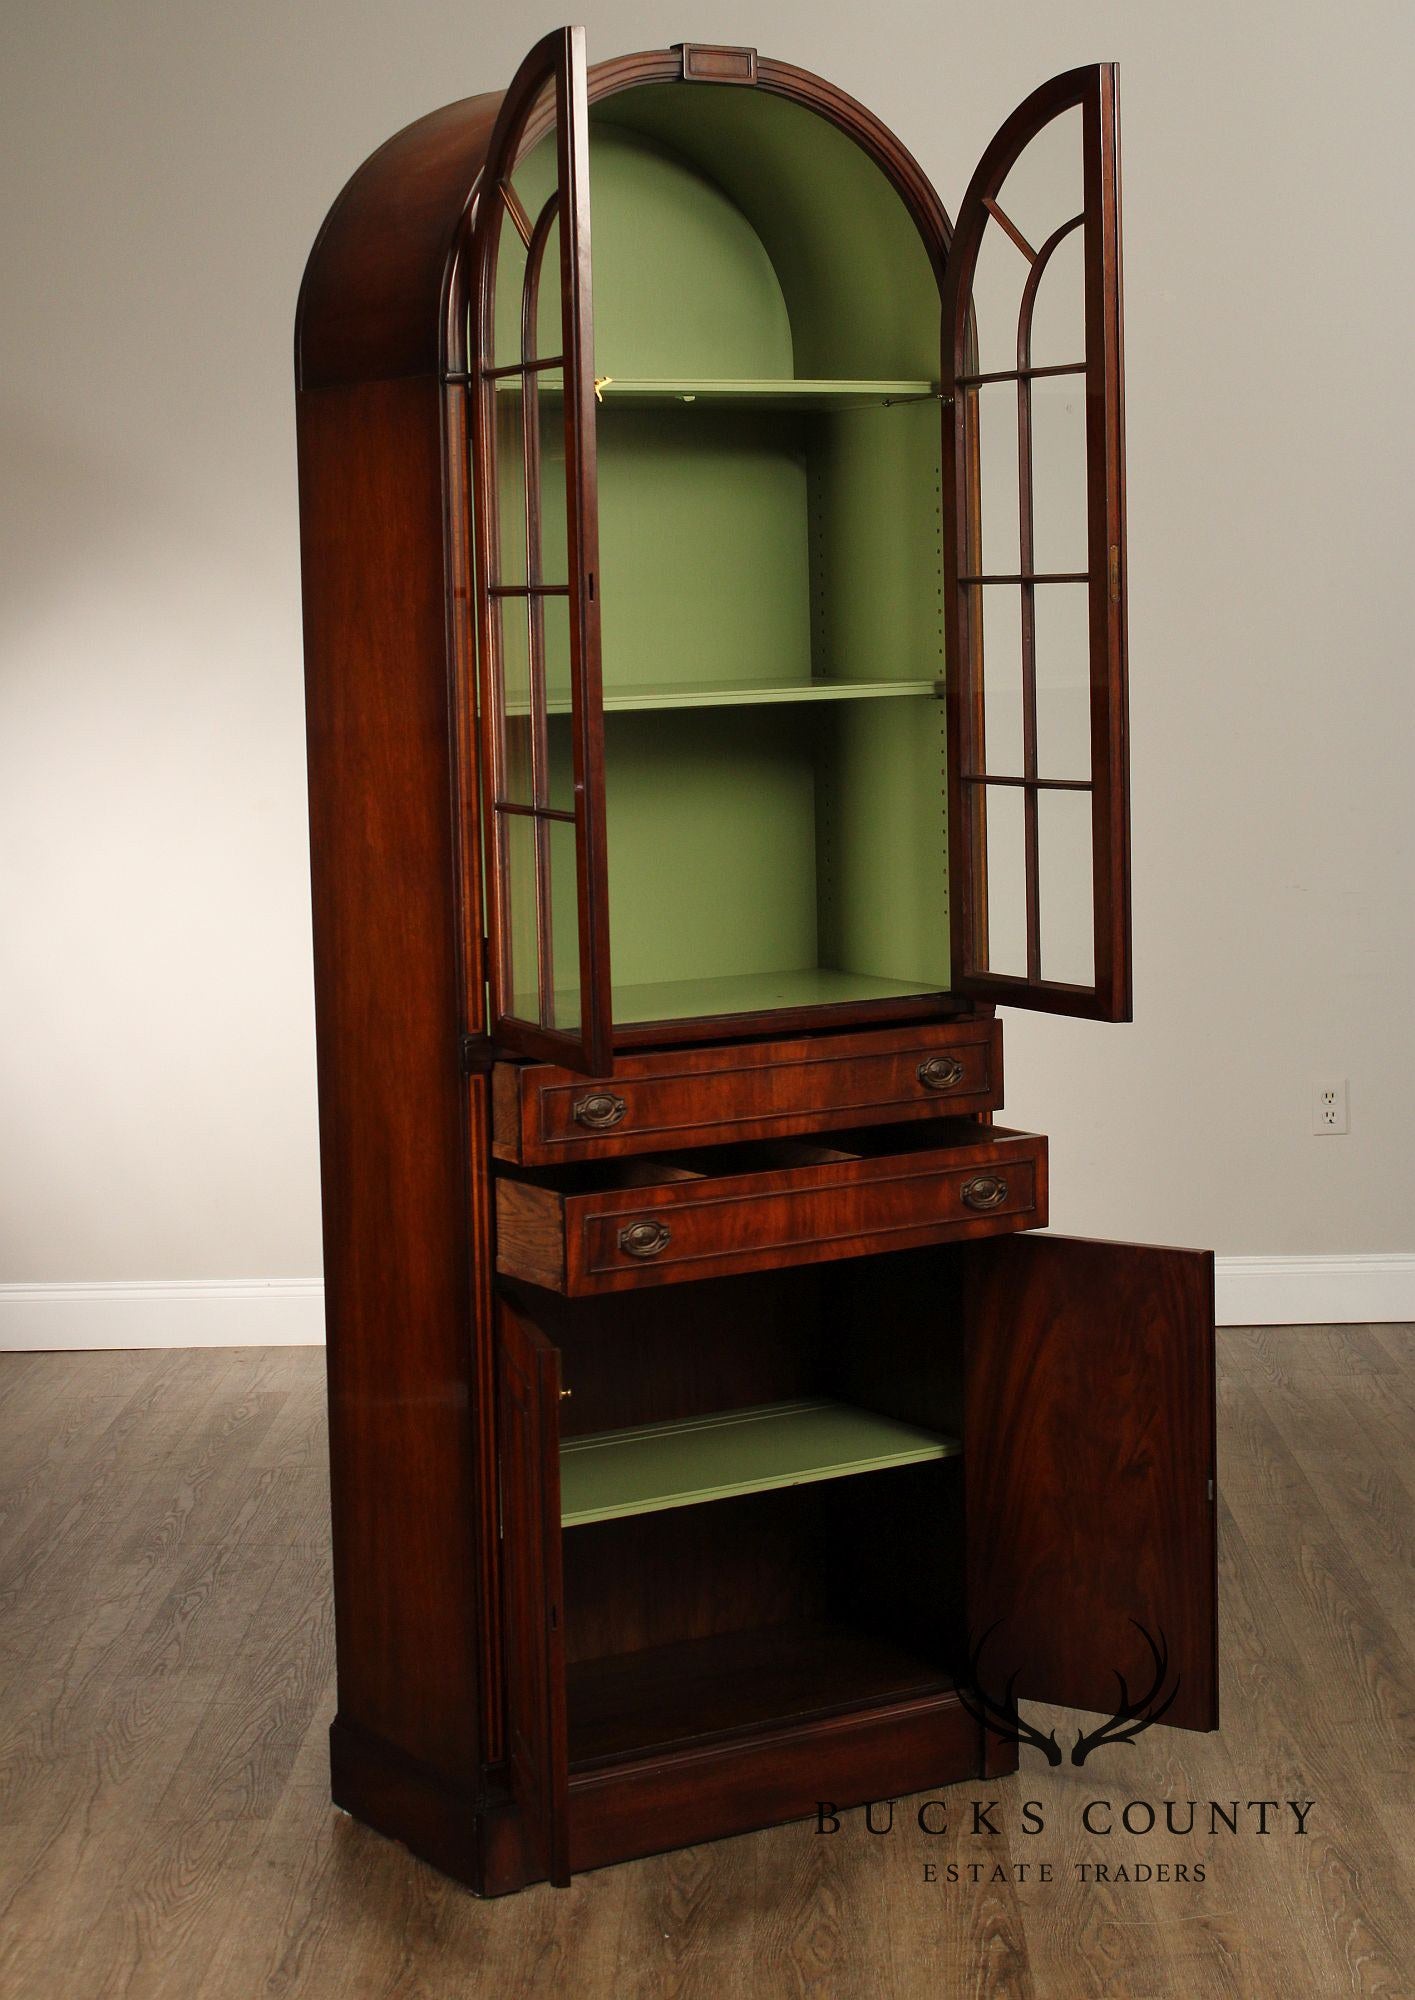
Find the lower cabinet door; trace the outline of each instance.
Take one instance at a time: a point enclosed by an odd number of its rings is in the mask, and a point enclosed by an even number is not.
[[[506,1672],[506,1738],[510,1785],[532,1849],[551,1883],[568,1884],[568,1772],[559,1452],[560,1355],[556,1347],[504,1300],[498,1306],[498,1371],[503,1583]]]
[[[965,1463],[971,1668],[976,1689],[1005,1707],[1011,1677],[1016,1695],[1114,1716],[1105,1740],[1117,1740],[1151,1720],[1202,1730],[1218,1727],[1213,1259],[1212,1253],[1046,1237],[1001,1238],[964,1247]]]

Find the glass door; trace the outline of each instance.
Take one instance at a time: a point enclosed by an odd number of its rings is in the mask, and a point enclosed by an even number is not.
[[[1117,1021],[1131,1016],[1122,340],[1116,66],[1072,70],[1042,87],[1011,116],[982,158],[961,208],[945,279],[945,566],[950,673],[951,879],[960,990],[991,1001]]]
[[[502,102],[479,192],[472,250],[475,557],[484,817],[489,833],[486,879],[493,1037],[503,1046],[595,1074],[611,1066],[599,613],[586,74],[582,29],[568,28],[547,35],[528,55]]]

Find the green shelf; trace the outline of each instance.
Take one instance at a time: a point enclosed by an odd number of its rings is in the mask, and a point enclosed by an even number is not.
[[[713,407],[770,407],[804,409],[848,409],[936,399],[940,392],[932,381],[917,379],[809,379],[805,378],[711,379],[621,378],[610,376],[597,379],[596,396],[601,406],[699,405]],[[558,379],[542,383],[542,396],[560,396],[563,387]],[[498,385],[504,393],[519,393],[520,383],[516,377],[503,377]]]
[[[876,681],[817,680],[775,684],[745,683],[726,679],[643,684],[625,687],[605,687],[602,704],[606,713],[747,705],[771,705],[806,702],[852,701],[906,697],[943,697],[943,683],[935,679]],[[546,710],[551,715],[571,713],[569,694],[550,696]],[[527,702],[507,702],[507,713],[513,715],[529,713]]]
[[[789,1402],[577,1438],[561,1444],[562,1526],[569,1527],[946,1458],[962,1450],[956,1440],[849,1405],[823,1400]]]
[[[822,966],[644,983],[615,983],[612,994],[612,1016],[620,1026],[856,1003],[921,998],[947,989],[924,981],[906,981]],[[579,990],[557,986],[555,1017],[560,1026],[580,1019]],[[514,1008],[518,1018],[536,1020],[538,1001],[533,991],[515,995]]]

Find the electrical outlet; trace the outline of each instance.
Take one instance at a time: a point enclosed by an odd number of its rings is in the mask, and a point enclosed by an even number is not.
[[[1348,1079],[1329,1077],[1315,1080],[1312,1087],[1312,1128],[1314,1135],[1321,1136],[1347,1134],[1349,1129]]]

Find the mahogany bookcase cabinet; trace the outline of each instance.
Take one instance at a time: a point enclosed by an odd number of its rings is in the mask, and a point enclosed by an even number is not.
[[[298,308],[297,371],[339,1686],[332,1761],[335,1800],[485,1894],[793,1817],[1011,1769],[1017,1751],[974,1721],[967,1678],[1094,1711],[1145,1676],[1148,1632],[1168,1659],[1168,1722],[1216,1724],[1211,1259],[1200,1253],[1027,1235],[1047,1222],[1046,1140],[1002,1127],[1001,1003],[1119,1021],[1130,1011],[1120,254],[1115,70],[1088,66],[1047,83],[1004,123],[951,222],[906,148],[840,88],[748,49],[685,45],[586,66],[579,29],[543,39],[506,90],[448,105],[389,140],[348,182],[314,245]]]

